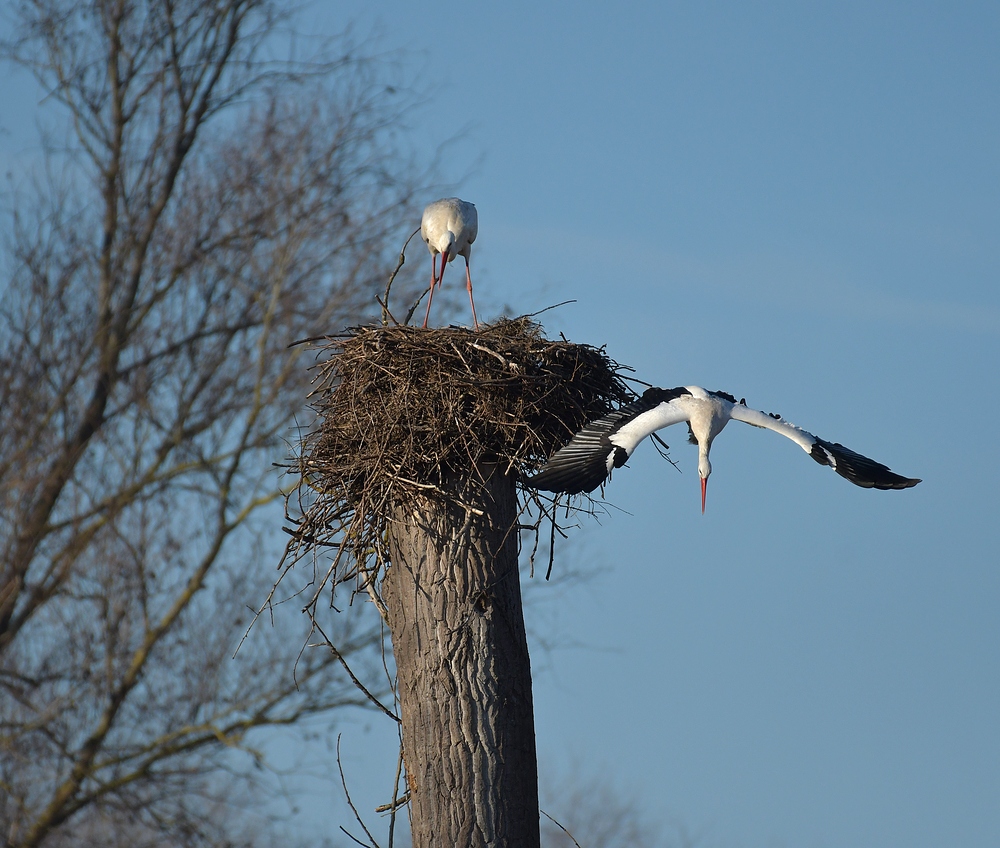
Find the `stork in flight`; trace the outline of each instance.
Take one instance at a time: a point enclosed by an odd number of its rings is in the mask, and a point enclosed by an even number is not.
[[[702,510],[704,514],[708,479],[712,471],[709,455],[713,441],[732,419],[781,434],[798,444],[818,463],[827,465],[854,484],[865,488],[902,489],[913,487],[922,480],[895,475],[887,466],[861,455],[838,443],[827,442],[773,414],[748,408],[744,401],[724,392],[711,392],[695,385],[670,389],[650,388],[639,399],[587,424],[534,475],[525,479],[526,484],[538,489],[573,494],[592,491],[606,480],[613,469],[623,466],[639,443],[657,430],[681,422],[688,422],[691,440],[699,446],[698,472],[701,482]]]
[[[421,225],[421,234],[432,256],[432,273],[427,306],[423,328],[427,326],[435,285],[440,286],[446,264],[454,259],[457,254],[465,257],[468,290],[475,328],[479,329],[472,292],[471,274],[469,268],[470,249],[478,234],[478,216],[475,204],[453,197],[440,199],[429,204],[424,210]],[[437,255],[441,255],[441,267],[439,275],[436,269]]]

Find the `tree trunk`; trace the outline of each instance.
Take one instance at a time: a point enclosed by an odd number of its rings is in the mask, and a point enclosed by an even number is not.
[[[405,765],[410,789],[411,828],[414,848],[501,846],[536,848],[539,844],[537,777],[530,669],[522,611],[517,558],[516,501],[514,481],[492,465],[478,469],[488,478],[484,493],[470,503],[466,481],[453,479],[454,492],[483,515],[429,501],[418,509],[398,510],[389,532],[390,563],[383,584],[396,662]]]

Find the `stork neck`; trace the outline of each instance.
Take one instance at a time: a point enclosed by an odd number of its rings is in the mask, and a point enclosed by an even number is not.
[[[699,476],[705,480],[711,473],[711,465],[709,457],[712,443],[715,437],[725,424],[725,419],[718,415],[718,411],[712,399],[697,399],[693,404],[690,414],[689,421],[691,432],[698,446],[699,456]]]
[[[706,480],[710,475],[712,470],[709,456],[711,444],[711,439],[698,439],[698,450],[699,454],[698,469],[699,477]]]

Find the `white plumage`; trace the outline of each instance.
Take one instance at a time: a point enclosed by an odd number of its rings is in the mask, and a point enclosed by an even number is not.
[[[865,488],[888,489],[908,489],[922,481],[894,474],[888,467],[836,443],[827,442],[775,415],[751,409],[726,392],[711,392],[695,385],[670,389],[650,388],[640,399],[586,425],[535,474],[524,481],[535,488],[573,494],[592,491],[605,481],[613,469],[623,465],[641,441],[659,429],[681,422],[689,423],[691,438],[698,444],[703,513],[708,481],[712,469],[709,457],[712,442],[731,419],[779,433],[795,442],[820,464],[827,465],[854,484]]]
[[[446,264],[459,255],[465,257],[467,276],[467,288],[473,315],[474,325],[478,330],[478,322],[472,294],[471,274],[469,264],[471,246],[478,234],[478,216],[475,204],[453,197],[440,199],[429,204],[424,210],[421,225],[421,234],[432,256],[432,273],[424,324],[426,329],[435,286],[441,284]],[[436,271],[437,255],[442,256],[440,274]]]

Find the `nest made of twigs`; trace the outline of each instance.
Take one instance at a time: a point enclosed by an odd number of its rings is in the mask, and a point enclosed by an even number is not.
[[[294,543],[301,550],[333,545],[338,548],[338,561],[347,548],[359,559],[378,551],[389,512],[415,498],[454,497],[445,481],[469,475],[487,463],[514,477],[538,466],[584,424],[635,397],[620,375],[622,368],[597,347],[545,338],[539,325],[527,318],[503,319],[474,331],[460,328],[422,329],[404,326],[353,328],[341,337],[324,338],[311,397],[318,425],[302,438],[293,468],[302,479],[288,511]]]

